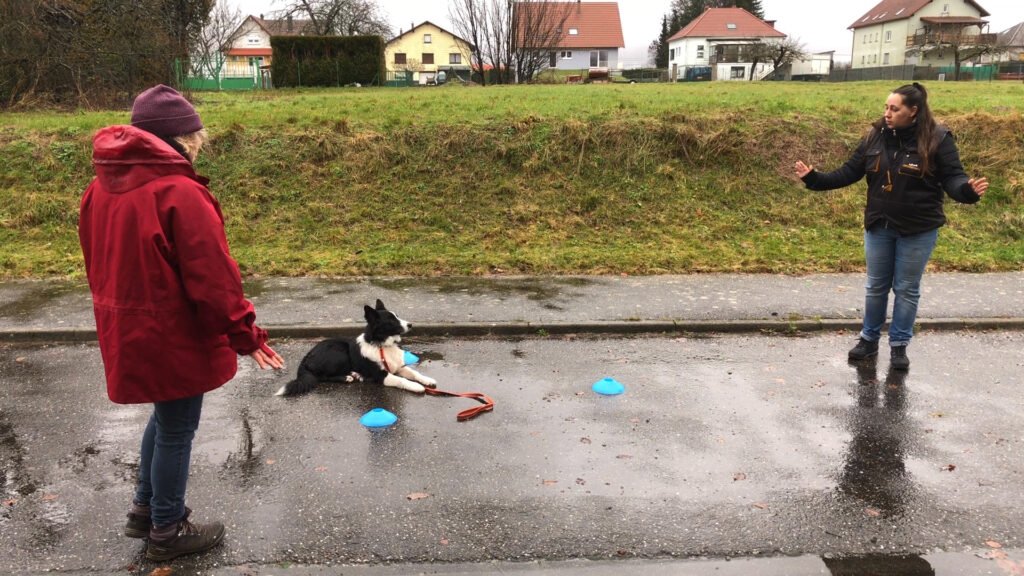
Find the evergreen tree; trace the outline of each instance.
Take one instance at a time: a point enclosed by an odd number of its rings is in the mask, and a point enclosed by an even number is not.
[[[671,35],[669,24],[669,19],[668,15],[663,15],[661,31],[655,47],[655,68],[668,68],[668,39]]]

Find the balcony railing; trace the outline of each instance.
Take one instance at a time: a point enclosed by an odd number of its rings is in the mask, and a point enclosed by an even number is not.
[[[953,32],[943,32],[939,33],[921,33],[907,37],[907,47],[917,47],[941,44],[952,44],[964,46],[995,44],[997,40],[997,34],[980,34],[966,35]]]

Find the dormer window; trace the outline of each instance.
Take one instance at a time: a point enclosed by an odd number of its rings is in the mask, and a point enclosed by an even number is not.
[[[732,30],[733,30],[737,29],[737,25],[734,23],[728,23],[727,25],[727,29]]]
[[[569,35],[578,35],[579,33],[577,28],[569,28]]]

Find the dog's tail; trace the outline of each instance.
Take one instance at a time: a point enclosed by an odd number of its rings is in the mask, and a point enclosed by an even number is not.
[[[318,378],[311,372],[304,367],[300,365],[296,378],[283,386],[274,394],[277,396],[288,396],[306,393],[312,390],[318,383]]]

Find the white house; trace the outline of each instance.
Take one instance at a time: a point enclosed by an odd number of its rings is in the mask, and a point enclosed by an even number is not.
[[[542,19],[560,27],[551,34],[542,34],[546,38],[554,38],[549,46],[524,46],[549,52],[550,58],[549,66],[556,69],[571,70],[584,70],[592,68],[621,69],[619,50],[625,46],[618,6],[618,2],[582,2],[574,0],[570,2],[516,2],[515,10],[519,11],[517,21],[521,24]],[[521,36],[530,36],[520,31]],[[530,42],[531,38],[526,38],[525,42]]]
[[[787,38],[785,34],[775,29],[773,24],[762,20],[742,8],[710,8],[668,39],[669,55],[669,69],[675,71],[675,79],[682,80],[708,79],[721,80],[746,80],[763,78],[772,71],[772,62],[759,63],[756,70],[749,55],[749,45]]]
[[[798,59],[793,61],[790,66],[789,79],[796,80],[815,80],[824,79],[828,77],[833,69],[834,51],[825,51],[806,55],[803,59]]]
[[[994,43],[997,35],[986,33],[988,22],[982,19],[990,15],[979,3],[972,0],[883,0],[848,27],[853,31],[852,68],[867,68],[910,64],[928,66],[949,66],[955,64],[953,50],[942,48],[953,41],[964,48],[983,43]]]
[[[262,14],[258,18],[250,15],[243,21],[232,35],[232,43],[224,49],[225,63],[224,76],[240,76],[252,75],[254,69],[271,65],[272,50],[270,40],[271,36],[299,36],[312,34],[313,26],[311,20],[295,20],[290,17],[282,20],[272,20],[264,19]]]

